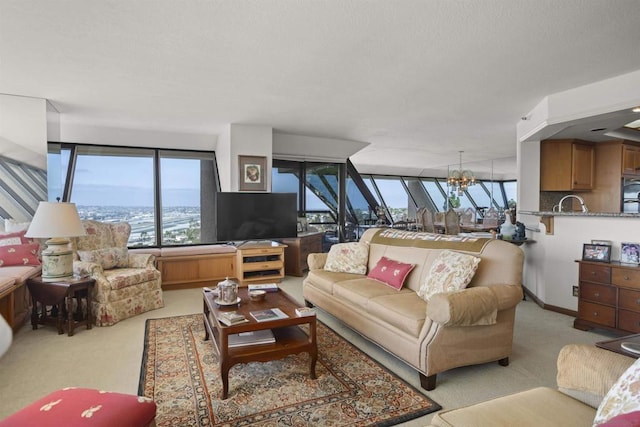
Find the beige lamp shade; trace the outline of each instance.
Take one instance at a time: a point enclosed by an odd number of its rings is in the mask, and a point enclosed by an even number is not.
[[[69,246],[68,237],[80,236],[85,234],[75,204],[71,203],[51,202],[40,202],[38,207],[25,236],[35,238],[49,238],[46,242],[47,248],[42,251],[42,280],[51,282],[67,280],[73,277],[73,253]]]
[[[74,237],[86,234],[80,220],[75,203],[53,202],[42,202],[41,200],[29,227],[25,237],[42,238]]]

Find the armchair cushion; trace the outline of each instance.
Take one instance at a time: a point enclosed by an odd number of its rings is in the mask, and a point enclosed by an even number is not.
[[[78,250],[78,255],[81,261],[96,263],[101,265],[103,269],[122,268],[129,266],[128,253],[127,247],[109,247],[105,248],[85,251],[83,250]]]
[[[104,274],[108,281],[112,290],[120,289],[146,282],[147,281],[157,280],[161,277],[159,271],[155,269],[133,268],[121,268],[104,271]]]

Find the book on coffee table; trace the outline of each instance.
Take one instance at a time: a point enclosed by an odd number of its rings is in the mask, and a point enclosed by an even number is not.
[[[235,334],[228,335],[228,346],[229,348],[253,345],[275,343],[275,337],[273,333],[269,328],[265,330],[260,330]]]
[[[253,318],[258,322],[262,322],[276,320],[290,317],[281,310],[277,308],[272,308],[270,309],[261,310],[255,311],[251,311],[250,313]]]
[[[248,322],[244,315],[236,311],[231,311],[229,312],[219,312],[217,318],[223,323],[228,326],[246,322]]]

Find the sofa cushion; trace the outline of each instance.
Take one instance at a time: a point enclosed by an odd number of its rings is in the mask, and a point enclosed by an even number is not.
[[[371,315],[417,338],[424,324],[426,316],[426,303],[414,291],[404,290],[401,292],[395,292],[390,295],[385,295],[369,299],[367,312]]]
[[[125,247],[110,247],[106,248],[91,250],[78,250],[77,252],[81,261],[99,264],[106,270],[114,268],[123,268],[128,266],[128,249]]]
[[[330,248],[324,268],[328,271],[348,273],[359,274],[366,274],[367,270],[368,252],[368,245],[358,242],[351,242],[349,243],[343,243],[335,244]]]
[[[40,265],[40,262],[38,258],[39,244],[37,243],[30,244],[24,244],[0,246],[0,267],[26,265]]]
[[[481,259],[475,256],[449,250],[443,250],[434,261],[424,280],[422,285],[418,292],[419,296],[428,301],[430,297],[438,293],[457,291],[466,287],[473,277],[476,271]]]
[[[147,268],[118,268],[120,269],[105,270],[104,274],[110,285],[111,289],[116,290],[135,285],[137,286],[144,282],[151,281],[159,278],[160,274],[158,270]]]
[[[437,413],[432,420],[433,425],[442,427],[455,426],[496,427],[510,427],[515,426],[524,427],[559,426],[588,426],[592,421],[595,413],[594,409],[570,397],[550,388],[544,387],[540,387],[486,401],[470,406]],[[536,408],[545,408],[540,411]]]
[[[334,283],[350,280],[358,279],[363,277],[362,275],[347,273],[340,273],[323,270],[310,270],[307,275],[308,279],[313,281],[313,286],[329,294],[333,294]]]
[[[618,415],[640,410],[640,359],[638,359],[628,368],[608,392],[598,408],[593,424],[595,427]]]
[[[20,244],[37,243],[32,239],[25,237],[26,229],[21,231],[13,232],[8,232],[0,234],[0,246],[3,246]]]
[[[376,280],[364,277],[362,278],[338,282],[334,284],[333,291],[334,296],[343,300],[347,303],[353,304],[367,311],[369,301],[376,297],[397,294],[398,291]],[[413,293],[415,292],[404,289],[399,292]]]
[[[376,265],[369,273],[367,277],[377,280],[397,290],[401,289],[407,276],[411,272],[415,265],[405,263],[387,258],[387,257],[382,256]]]
[[[4,224],[4,231],[8,233],[15,232],[26,231],[30,225],[30,221],[20,222],[17,221],[13,219],[5,219]]]

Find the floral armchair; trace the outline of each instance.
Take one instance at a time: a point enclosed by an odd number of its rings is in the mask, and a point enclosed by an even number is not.
[[[130,224],[125,222],[113,223],[103,223],[91,220],[82,220],[86,235],[72,239],[74,247],[74,274],[82,276],[90,276],[96,281],[92,294],[92,309],[96,326],[109,326],[127,318],[164,306],[162,295],[160,272],[155,268],[155,257],[150,254],[138,254],[128,253],[127,244],[131,229]]]

